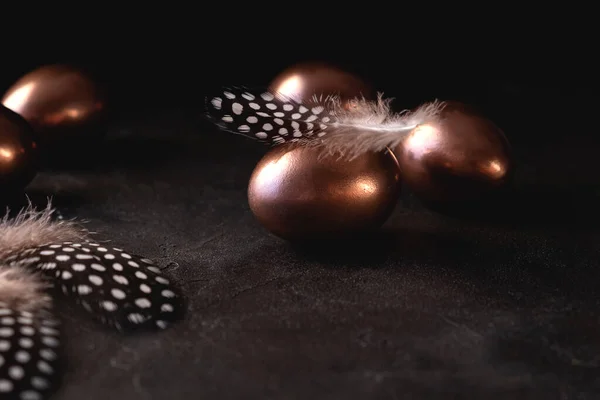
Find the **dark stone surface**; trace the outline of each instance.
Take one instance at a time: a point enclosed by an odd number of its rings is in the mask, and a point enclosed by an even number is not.
[[[38,202],[50,193],[65,214],[88,220],[89,227],[114,244],[157,260],[182,288],[189,302],[187,318],[164,333],[126,337],[106,330],[62,305],[68,367],[58,399],[412,399],[593,399],[600,395],[600,298],[598,294],[600,247],[598,139],[588,134],[588,122],[581,118],[558,120],[543,103],[535,106],[495,96],[489,106],[515,146],[518,161],[517,184],[513,197],[488,216],[465,219],[428,212],[407,192],[380,234],[345,245],[324,242],[320,250],[295,248],[262,230],[247,207],[246,187],[251,170],[266,149],[250,141],[213,130],[201,121],[197,111],[168,113],[116,125],[96,158],[84,154],[89,167],[40,174],[28,192]]]

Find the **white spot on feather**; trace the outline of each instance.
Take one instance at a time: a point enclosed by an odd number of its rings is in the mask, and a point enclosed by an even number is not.
[[[232,104],[232,110],[234,114],[239,115],[243,112],[243,107],[239,102],[238,104],[237,102]]]
[[[211,103],[215,109],[220,110],[222,106],[222,99],[217,97],[216,97],[211,100]]]

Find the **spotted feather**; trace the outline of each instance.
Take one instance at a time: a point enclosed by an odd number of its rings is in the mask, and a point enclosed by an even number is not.
[[[59,363],[60,334],[59,324],[52,314],[52,299],[46,292],[47,286],[38,274],[24,269],[12,267],[0,261],[0,399],[47,399],[57,387],[60,379]]]
[[[324,136],[336,120],[330,109],[329,105],[333,104],[333,97],[315,98],[312,102],[303,104],[279,94],[267,92],[252,92],[245,88],[230,87],[225,89],[218,95],[207,98],[207,112],[210,119],[221,129],[275,145],[290,142],[296,142],[302,139],[307,139]]]
[[[313,96],[311,100],[301,103],[277,93],[266,92],[259,94],[255,94],[243,88],[227,88],[219,95],[207,98],[208,117],[222,129],[276,145],[288,142],[300,142],[306,145],[322,147],[325,155],[337,154],[342,157],[351,160],[367,152],[378,152],[397,147],[406,136],[421,125],[442,123],[442,113],[445,103],[437,101],[426,103],[411,111],[405,110],[399,113],[392,112],[390,106],[391,99],[384,99],[380,93],[376,102],[361,97],[344,103],[338,96]]]
[[[39,400],[47,398],[57,388],[59,360],[57,351],[60,345],[60,333],[58,329],[58,322],[50,314],[15,310],[5,303],[0,303],[0,399],[22,399]]]
[[[9,256],[7,260],[11,266],[27,266],[43,273],[63,295],[74,298],[77,304],[102,322],[119,330],[133,330],[143,327],[164,329],[178,318],[183,310],[181,296],[151,260],[126,252],[122,249],[106,247],[90,241],[78,243],[68,242],[43,245]]]

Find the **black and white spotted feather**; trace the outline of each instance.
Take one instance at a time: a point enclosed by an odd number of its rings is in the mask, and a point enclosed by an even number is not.
[[[72,221],[52,219],[53,209],[49,208],[39,213],[30,208],[11,220],[5,219],[0,226],[0,259],[15,269],[35,271],[63,295],[71,299],[98,320],[117,329],[126,331],[142,328],[153,328],[164,329],[180,317],[183,311],[182,297],[156,265],[150,260],[118,248],[106,246],[89,240],[88,233]]]
[[[24,399],[39,400],[48,398],[57,387],[60,379],[59,362],[60,335],[59,324],[51,311],[51,299],[45,292],[45,285],[42,279],[33,273],[3,264],[0,267],[0,399]]]
[[[261,141],[276,144],[287,142],[296,142],[302,139],[314,137],[322,137],[333,122],[333,116],[325,105],[329,104],[330,98],[321,102],[317,101],[312,107],[297,102],[293,99],[267,92],[251,92],[244,88],[232,88],[225,89],[219,96],[215,96],[210,99],[207,105],[209,117],[222,129],[247,136]]]
[[[29,267],[37,270],[53,281],[55,286],[66,296],[74,299],[76,303],[98,320],[119,330],[132,330],[144,327],[164,329],[179,317],[182,307],[181,296],[152,261],[120,249],[89,241],[75,242],[67,241],[39,246],[10,256],[6,259],[13,267]]]
[[[376,102],[359,98],[345,104],[337,96],[314,96],[310,101],[302,103],[278,93],[251,91],[245,88],[230,87],[223,90],[220,94],[207,98],[207,112],[210,119],[221,129],[276,145],[291,142],[300,142],[305,144],[322,146],[329,154],[338,154],[342,157],[352,159],[366,152],[373,151],[380,151],[397,146],[404,137],[420,125],[439,122],[444,103],[436,101],[422,105],[412,112],[392,113],[390,106],[391,99],[385,99],[380,94]]]

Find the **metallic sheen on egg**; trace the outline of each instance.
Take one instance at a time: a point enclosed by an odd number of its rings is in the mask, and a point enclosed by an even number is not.
[[[37,171],[37,145],[34,132],[27,122],[17,114],[10,110],[0,105],[0,197],[10,196],[14,191],[21,190],[27,186],[35,176]]]
[[[298,102],[309,102],[314,95],[320,96],[335,95],[339,96],[342,101],[348,101],[358,97],[373,98],[374,94],[372,88],[360,78],[335,66],[324,63],[312,62],[306,62],[290,67],[282,72],[274,78],[269,87],[270,91],[274,93],[279,93]]]
[[[431,208],[442,211],[463,207],[471,207],[475,202],[491,200],[505,188],[511,179],[513,171],[513,162],[509,143],[503,132],[495,124],[465,104],[453,102],[448,102],[442,112],[442,123],[422,125],[409,134],[395,150],[399,163],[403,181],[422,202]]]
[[[54,141],[86,128],[102,118],[105,107],[104,98],[99,88],[89,75],[75,67],[67,65],[47,65],[39,68],[23,76],[9,88],[2,98],[2,104],[22,116],[39,133],[42,141]]]
[[[261,159],[251,175],[248,190],[248,199],[251,210],[257,219],[267,230],[284,239],[301,241],[319,238],[361,233],[378,228],[385,222],[395,208],[400,191],[400,183],[398,165],[395,157],[391,151],[379,153],[367,153],[351,161],[342,161],[336,156],[324,155],[322,148],[291,143],[274,147]]]

